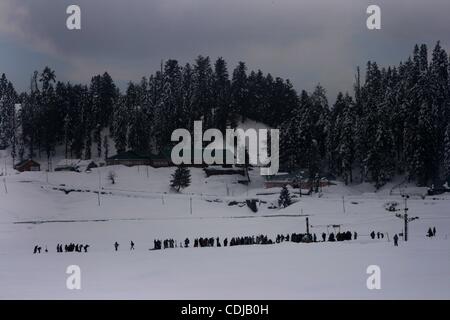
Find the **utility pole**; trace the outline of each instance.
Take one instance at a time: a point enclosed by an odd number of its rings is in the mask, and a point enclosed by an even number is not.
[[[407,211],[408,213],[407,201],[409,197],[409,195],[402,195],[403,199],[404,198],[405,203],[404,212],[405,210],[404,217],[404,241],[407,241],[408,239],[408,216]]]
[[[99,180],[98,195],[98,206],[102,205],[101,204],[100,198],[101,182],[101,173],[99,168],[98,170],[99,176]]]
[[[310,218],[306,217],[306,231],[307,235],[311,234],[309,232],[309,219]]]
[[[4,177],[3,180],[4,181],[5,193],[8,194],[7,186],[6,181],[6,177]]]
[[[345,198],[346,197],[342,196],[343,208],[343,212],[346,213],[345,204]]]
[[[404,198],[405,203],[404,212],[406,213],[402,214],[398,214],[395,216],[404,220],[404,241],[408,241],[408,223],[417,219],[420,219],[417,217],[408,218],[408,213],[407,200],[409,199],[409,195],[402,195],[403,199]]]
[[[407,241],[408,239],[408,214],[405,213],[404,216],[404,241]]]

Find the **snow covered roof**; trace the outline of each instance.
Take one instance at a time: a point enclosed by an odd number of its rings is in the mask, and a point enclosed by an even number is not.
[[[56,167],[76,167],[81,160],[82,159],[61,159],[56,165]]]
[[[122,152],[108,158],[108,160],[133,160],[144,159],[148,159],[148,157],[141,155],[134,151],[130,150],[128,151]]]
[[[57,169],[62,169],[69,168],[78,171],[85,171],[90,167],[97,167],[97,164],[91,159],[86,160],[76,159],[62,159],[57,163],[56,168]]]
[[[91,159],[87,160],[80,160],[77,165],[80,166],[87,166],[93,163],[95,164],[95,162]]]
[[[26,164],[30,162],[34,165],[36,166],[40,166],[40,164],[32,159],[26,159],[18,163],[13,167],[15,168],[17,168],[21,167]]]

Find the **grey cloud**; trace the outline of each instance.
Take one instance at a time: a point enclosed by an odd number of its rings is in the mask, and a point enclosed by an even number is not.
[[[450,2],[442,0],[423,1],[415,0],[378,1],[354,0],[272,0],[95,0],[58,1],[52,0],[2,0],[0,7],[0,37],[5,37],[21,46],[48,56],[48,64],[52,65],[53,59],[63,62],[67,67],[61,76],[69,80],[88,81],[92,74],[106,70],[110,71],[114,78],[121,81],[136,80],[156,69],[161,59],[176,58],[182,63],[191,61],[199,54],[225,57],[231,69],[239,60],[247,61],[249,68],[260,68],[277,76],[291,79],[298,89],[311,89],[315,83],[320,82],[334,95],[337,90],[351,90],[355,65],[363,65],[367,59],[374,59],[383,64],[394,64],[408,56],[415,42],[427,42],[431,47],[439,38],[444,45],[450,45],[450,37],[447,15],[450,10]],[[82,12],[82,31],[69,31],[65,28],[66,6],[75,3],[81,6]],[[368,31],[365,27],[366,16],[365,11],[369,4],[379,4],[382,10],[382,31]]]

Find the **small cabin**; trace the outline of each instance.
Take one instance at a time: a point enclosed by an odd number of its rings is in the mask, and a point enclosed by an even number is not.
[[[57,163],[55,168],[54,171],[73,171],[73,172],[77,171],[77,167],[78,163],[82,160],[78,159],[62,159]]]
[[[69,159],[61,159],[57,164],[54,170],[55,171],[59,171],[80,172],[88,172],[91,170],[90,169],[98,167],[98,166],[93,160]]]
[[[20,172],[31,171],[40,171],[40,164],[37,162],[31,159],[27,159],[20,162],[14,166],[14,169]]]
[[[76,166],[76,171],[79,172],[90,172],[92,168],[96,168],[99,166],[92,160],[80,160]]]
[[[150,161],[149,157],[139,154],[135,151],[129,150],[130,151],[121,152],[117,154],[106,159],[106,163],[108,166],[111,165],[122,165],[129,166],[146,165],[150,165]]]
[[[289,185],[294,188],[309,189],[316,187],[324,187],[329,186],[329,180],[325,178],[318,179],[316,180],[308,178],[309,174],[307,170],[290,173],[278,173],[274,175],[266,176],[264,184],[265,188],[270,188],[283,187]]]
[[[149,163],[152,167],[156,168],[163,167],[168,167],[173,165],[173,164],[171,160],[171,153],[168,149],[164,149],[164,150],[158,153],[151,153],[149,156]]]

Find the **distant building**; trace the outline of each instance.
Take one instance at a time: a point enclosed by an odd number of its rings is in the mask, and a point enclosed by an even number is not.
[[[145,165],[149,165],[156,168],[163,167],[167,167],[174,166],[171,157],[171,148],[164,148],[161,152],[157,153],[141,154],[135,151],[131,150],[119,153],[106,159],[106,165],[121,165],[130,166]],[[185,164],[186,166],[191,167],[207,167],[206,163],[196,164],[194,160],[195,150],[189,150],[191,159],[189,164]],[[223,160],[225,163],[227,155],[232,158],[234,157],[231,151],[223,149],[219,150],[215,150],[211,153],[214,157],[215,152],[219,152],[223,153]],[[227,165],[223,164],[222,167],[232,167],[232,165]],[[201,154],[203,155],[204,150],[201,150]],[[181,156],[183,151],[181,151]]]
[[[122,165],[129,166],[146,165],[150,165],[150,158],[147,156],[139,154],[134,151],[130,150],[128,151],[122,152],[110,157],[106,159],[106,164],[109,165]]]
[[[171,151],[167,149],[166,149],[158,153],[151,153],[149,156],[149,163],[152,167],[156,168],[163,167],[168,167],[173,165],[173,164],[171,160]]]
[[[61,171],[82,172],[86,172],[90,171],[90,169],[98,167],[98,166],[93,160],[69,159],[61,159],[57,164],[54,170],[55,171]]]
[[[61,159],[56,165],[54,171],[77,171],[77,164],[82,160],[78,159]]]
[[[79,172],[89,172],[92,168],[96,168],[99,166],[92,160],[80,160],[77,165],[76,167],[76,171]]]
[[[185,166],[192,167],[198,167],[203,168],[209,166],[204,161],[204,153],[206,148],[202,149],[187,149],[190,154],[190,164],[185,164]],[[229,149],[212,149],[211,151],[207,151],[208,153],[210,152],[212,157],[215,157],[221,154],[222,158],[222,164],[214,163],[210,165],[221,166],[224,168],[232,168],[234,164],[226,164],[227,159],[232,159],[233,163],[236,160],[233,151]],[[200,163],[196,163],[196,153],[201,154]],[[184,150],[180,151],[180,156],[183,156],[183,151]],[[169,155],[170,158],[170,152]]]
[[[240,175],[245,176],[245,170],[246,169],[237,167],[235,168],[231,168],[216,166],[211,166],[203,169],[208,178],[209,176],[222,175],[233,175],[237,174]]]
[[[31,171],[40,171],[40,164],[37,162],[31,159],[27,159],[20,162],[14,166],[14,169],[20,172]]]
[[[289,185],[294,188],[309,189],[314,188],[318,184],[319,187],[324,187],[329,186],[329,180],[325,178],[318,179],[315,181],[309,178],[309,174],[306,170],[293,173],[280,173],[270,176],[266,176],[264,184],[265,188],[269,188],[282,187]]]

